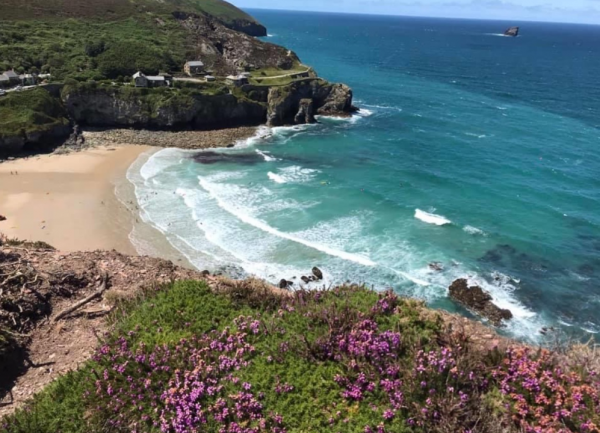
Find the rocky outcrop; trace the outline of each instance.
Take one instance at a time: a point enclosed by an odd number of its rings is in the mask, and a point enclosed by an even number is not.
[[[0,135],[0,157],[4,157],[24,153],[40,151],[42,152],[51,150],[62,143],[71,133],[71,129],[65,118],[65,121],[47,126],[31,132],[22,131],[17,134],[4,136]]]
[[[279,126],[289,124],[314,122],[314,116],[304,116],[311,104],[307,101],[312,101],[312,110],[315,114],[324,115],[331,115],[346,116],[356,109],[352,105],[353,94],[350,88],[343,84],[334,84],[318,79],[308,79],[299,81],[286,86],[272,87],[268,95],[268,102],[267,125],[272,126]]]
[[[233,30],[241,32],[246,34],[250,36],[259,37],[263,37],[267,36],[267,31],[266,27],[261,24],[256,22],[243,19],[236,19],[229,23],[224,23],[225,26]]]
[[[504,32],[504,36],[517,37],[519,33],[519,27],[512,27],[508,29]]]
[[[262,41],[252,36],[266,36],[266,29],[258,24],[249,22],[237,21],[232,24],[224,23],[213,17],[204,15],[178,12],[173,14],[183,27],[189,34],[189,43],[195,47],[196,54],[201,57],[207,68],[217,75],[227,75],[231,73],[235,73],[240,69],[252,69],[271,68],[290,69],[299,63],[299,58],[295,53],[284,47]]]
[[[317,267],[313,267],[312,270],[313,275],[314,275],[317,280],[323,280],[323,274],[321,270]]]
[[[314,105],[312,99],[302,99],[299,103],[299,109],[294,119],[294,123],[299,124],[307,124],[315,122],[314,111]]]
[[[500,308],[492,302],[493,299],[491,295],[478,286],[473,286],[469,287],[466,279],[458,279],[452,283],[449,289],[451,298],[464,306],[468,309],[486,318],[495,326],[501,326],[503,321],[512,319],[513,315],[510,310]]]

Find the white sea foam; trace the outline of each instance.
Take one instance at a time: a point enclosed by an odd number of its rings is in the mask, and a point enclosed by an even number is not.
[[[262,156],[265,161],[270,162],[277,161],[278,159],[269,155],[267,152],[263,152],[257,149],[256,148],[256,153]]]
[[[218,206],[244,223],[277,237],[301,244],[329,255],[334,256],[366,266],[375,266],[376,263],[364,256],[343,251],[318,243],[305,240],[295,235],[283,232],[272,227],[266,223],[251,215],[243,208],[235,203],[226,201],[219,193],[218,187],[214,184],[200,177],[199,182],[201,187],[210,194],[211,198],[215,200]]]
[[[361,105],[361,106],[383,110],[388,110],[402,112],[402,108],[396,106],[382,105],[362,104]],[[361,108],[361,111],[370,111]]]
[[[263,143],[270,138],[273,134],[272,129],[266,126],[261,126],[257,128],[257,129],[254,135],[246,139],[241,139],[236,142],[234,148],[245,148],[255,146]],[[229,148],[225,150],[230,150]]]
[[[466,132],[465,135],[481,139],[487,137],[487,135],[483,134],[479,134],[468,132]]]
[[[469,234],[473,235],[486,236],[486,233],[482,230],[472,226],[468,225],[463,228],[463,231]]]
[[[268,172],[268,177],[273,181],[277,183],[282,184],[287,183],[286,179],[282,176],[274,173],[272,172]]]
[[[420,220],[426,223],[441,226],[451,224],[451,221],[442,216],[431,213],[425,212],[419,209],[415,209],[415,218]]]
[[[320,171],[318,170],[303,168],[299,166],[290,166],[278,170],[278,173],[268,172],[268,177],[275,182],[280,184],[287,183],[303,183],[307,182],[312,181],[315,177]]]
[[[411,275],[405,272],[399,271],[395,269],[389,268],[398,275],[420,286],[425,287],[432,285],[427,281],[423,280],[422,280]]]

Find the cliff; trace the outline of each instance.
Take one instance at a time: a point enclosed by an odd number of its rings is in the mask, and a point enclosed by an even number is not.
[[[157,129],[163,130],[208,129],[265,124],[272,126],[315,122],[314,115],[348,115],[353,109],[351,88],[342,84],[334,84],[318,79],[307,78],[285,86],[245,86],[241,88],[232,88],[218,85],[205,87],[144,89],[125,86],[113,86],[109,84],[68,82],[60,91],[52,87],[54,95],[43,89],[11,94],[8,98],[0,101],[0,113],[6,112],[8,121],[0,124],[0,155],[13,155],[24,150],[51,150],[57,143],[68,138],[74,124],[91,127]]]
[[[353,91],[345,84],[333,84],[317,79],[309,79],[296,82],[287,86],[270,88],[268,95],[268,104],[267,125],[272,126],[279,126],[287,124],[306,123],[314,123],[314,115],[346,116],[356,110],[352,105]]]

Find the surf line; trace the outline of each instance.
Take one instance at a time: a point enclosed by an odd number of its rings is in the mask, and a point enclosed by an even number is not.
[[[218,206],[238,219],[245,223],[275,236],[295,242],[317,250],[332,256],[334,256],[366,266],[373,267],[378,265],[375,262],[366,257],[360,255],[349,253],[339,250],[317,243],[311,242],[293,235],[282,232],[255,218],[223,200],[218,194],[210,183],[199,177],[199,183],[202,188],[209,193],[211,197],[215,200]]]

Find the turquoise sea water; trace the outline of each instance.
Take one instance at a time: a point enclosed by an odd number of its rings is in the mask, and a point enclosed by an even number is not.
[[[600,332],[600,79],[600,27],[550,24],[300,13],[273,11],[250,11],[270,29],[269,41],[290,47],[325,78],[350,84],[361,112],[350,119],[323,119],[316,125],[260,130],[260,135],[231,149],[200,153],[166,149],[139,161],[129,171],[146,221],[154,225],[201,270],[231,265],[275,282],[308,274],[315,264],[326,274],[326,283],[359,282],[426,299],[434,306],[457,310],[447,297],[447,287],[455,278],[466,277],[491,292],[500,306],[510,308],[516,316],[507,329],[510,334],[534,340],[542,326],[560,326],[585,334]],[[521,25],[523,35],[515,39],[498,35],[509,25]],[[429,269],[432,262],[442,263],[443,272]]]

